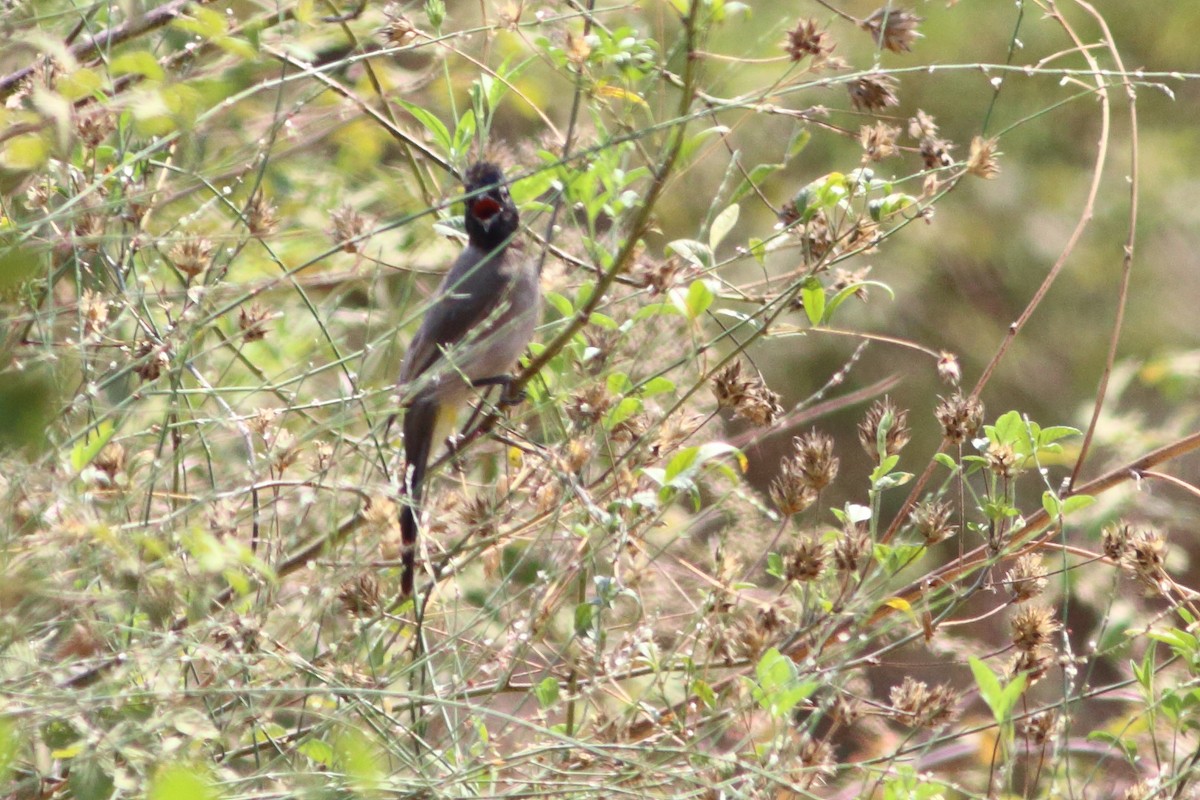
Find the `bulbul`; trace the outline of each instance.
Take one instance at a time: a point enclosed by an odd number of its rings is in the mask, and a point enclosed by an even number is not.
[[[435,293],[428,310],[402,362],[399,381],[408,407],[403,420],[403,443],[406,461],[404,486],[406,497],[400,515],[403,551],[402,593],[407,597],[413,593],[419,509],[426,469],[434,446],[452,431],[459,411],[483,387],[501,385],[506,393],[512,370],[533,336],[540,311],[541,297],[537,265],[513,241],[519,227],[519,214],[509,195],[502,170],[494,164],[479,161],[467,169],[465,176],[465,228],[469,240]]]

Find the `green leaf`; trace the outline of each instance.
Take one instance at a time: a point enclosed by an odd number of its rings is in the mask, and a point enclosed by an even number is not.
[[[6,783],[10,776],[12,768],[23,748],[16,724],[13,718],[8,716],[0,716],[0,783]]]
[[[214,38],[212,42],[226,52],[240,57],[246,60],[255,59],[258,54],[256,47],[248,41],[239,37],[226,35]]]
[[[335,753],[333,747],[328,743],[324,741],[316,739],[310,739],[297,746],[297,750],[304,756],[315,763],[325,766],[330,766],[334,763],[335,757]],[[287,732],[280,732],[285,735]]]
[[[469,149],[476,129],[476,119],[474,110],[468,109],[460,118],[456,125],[451,153],[452,159],[465,152]]]
[[[676,389],[676,384],[669,379],[663,376],[656,376],[642,383],[639,389],[639,393],[644,397],[648,397],[660,394],[672,392]]]
[[[586,636],[590,634],[592,630],[595,610],[595,606],[591,603],[585,602],[576,605],[574,615],[574,631],[576,636]]]
[[[895,296],[891,287],[886,284],[876,281],[862,281],[850,284],[839,290],[827,303],[827,307],[824,313],[823,322],[827,324],[831,320],[834,313],[845,301],[854,296],[860,291],[868,287],[878,288],[888,294],[889,298],[894,300]]]
[[[178,17],[171,22],[171,27],[193,33],[204,39],[212,39],[228,32],[228,24],[224,14],[212,9],[197,5],[189,6],[189,15]]]
[[[958,465],[952,456],[946,453],[937,453],[934,457],[935,461],[952,472],[957,472],[958,469]]]
[[[815,277],[809,277],[805,282],[801,290],[801,296],[805,312],[811,324],[815,326],[821,324],[825,313],[825,288]]]
[[[1037,443],[1039,447],[1044,447],[1060,439],[1072,436],[1078,436],[1083,434],[1079,429],[1067,426],[1050,426],[1039,431]]]
[[[642,410],[643,404],[640,398],[633,396],[628,396],[623,398],[613,407],[608,412],[605,419],[605,429],[610,430],[622,422],[628,419]]]
[[[510,193],[515,203],[520,206],[540,197],[555,184],[556,177],[554,171],[549,169],[544,169],[510,184]]]
[[[996,422],[994,426],[984,426],[990,440],[997,443],[1004,444],[1017,448],[1027,440],[1027,426],[1019,413],[1014,410],[1003,414]]]
[[[560,695],[560,688],[557,680],[552,677],[545,677],[535,688],[535,694],[541,708],[545,709],[549,708],[558,702]]]
[[[812,136],[811,131],[806,127],[801,127],[796,130],[789,142],[786,153],[789,160],[800,154],[806,147],[811,140]]]
[[[201,768],[179,764],[165,765],[158,769],[151,780],[147,795],[148,800],[215,800],[218,796],[210,781]]]
[[[758,164],[749,171],[748,175],[731,195],[731,202],[735,203],[748,194],[757,186],[773,173],[785,167],[783,163]]]
[[[161,80],[166,76],[154,55],[148,51],[139,50],[124,53],[113,59],[109,68],[110,73],[114,75],[137,74],[151,80]]]
[[[114,428],[110,421],[101,421],[96,427],[94,431],[88,434],[85,441],[80,441],[73,447],[70,457],[70,462],[74,472],[79,473],[94,459],[113,436]]]
[[[696,679],[692,685],[692,691],[706,706],[711,709],[716,707],[716,697],[715,693],[709,684],[701,679]]]
[[[740,213],[740,208],[737,204],[733,203],[720,212],[713,221],[709,235],[709,247],[714,253],[719,245],[737,223]]]
[[[625,373],[620,371],[613,371],[606,377],[606,387],[609,393],[613,395],[623,395],[631,391],[633,384]]]
[[[874,486],[896,467],[899,460],[899,454],[893,454],[884,457],[882,461],[873,471],[870,477],[870,483]]]
[[[1001,699],[1002,688],[998,678],[984,662],[975,656],[970,656],[968,661],[981,697],[994,713]]]
[[[68,100],[73,102],[96,95],[106,83],[100,73],[89,67],[82,67],[59,79],[55,85],[56,90]]]
[[[666,252],[673,252],[700,269],[707,269],[711,258],[711,251],[708,246],[701,242],[689,239],[678,239],[667,244],[665,248]]]
[[[15,136],[0,145],[0,166],[16,171],[30,171],[40,169],[48,160],[51,153],[50,145],[47,139],[38,133],[30,133]],[[0,274],[0,283],[6,278]]]
[[[699,279],[694,281],[689,285],[686,295],[683,299],[681,308],[689,319],[694,320],[706,311],[711,305],[715,298],[715,293],[707,280]]]
[[[406,110],[424,127],[430,132],[435,142],[444,154],[449,155],[452,149],[452,140],[448,129],[435,114],[417,105],[401,99],[396,99],[397,103]]]
[[[554,308],[563,318],[570,318],[574,313],[574,308],[570,300],[558,293],[553,291],[549,291],[544,294],[544,298],[548,304]]]
[[[761,707],[766,710],[775,718],[786,716],[798,704],[809,697],[820,685],[814,681],[799,682],[796,665],[790,659],[782,655],[777,648],[772,647],[764,653],[755,667],[756,684],[754,694]]]

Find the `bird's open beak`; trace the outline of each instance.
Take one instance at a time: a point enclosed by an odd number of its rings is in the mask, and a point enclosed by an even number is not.
[[[482,195],[473,200],[471,206],[471,212],[483,225],[486,228],[490,227],[494,219],[502,209],[501,204],[494,198],[488,195]]]

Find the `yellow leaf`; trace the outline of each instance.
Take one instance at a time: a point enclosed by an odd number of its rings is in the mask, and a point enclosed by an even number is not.
[[[48,143],[38,134],[25,134],[10,139],[0,150],[0,165],[10,169],[23,171],[39,169],[49,157],[50,151]]]
[[[645,100],[635,93],[629,91],[621,87],[606,84],[602,84],[596,87],[596,94],[601,97],[618,99],[637,103],[647,107],[648,105]]]
[[[56,84],[56,89],[68,100],[73,102],[93,95],[102,89],[104,82],[100,74],[92,68],[83,67],[59,79]]]
[[[131,51],[117,56],[111,63],[110,70],[113,75],[132,74],[139,74],[151,80],[163,80],[164,72],[153,54],[147,51]]]

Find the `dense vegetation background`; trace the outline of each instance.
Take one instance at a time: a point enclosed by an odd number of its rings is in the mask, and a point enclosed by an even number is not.
[[[599,796],[678,797],[1191,796],[1199,758],[1195,567],[1187,550],[1196,522],[1200,206],[1195,201],[1198,8],[1171,0],[937,2],[879,7],[873,2],[420,3],[224,2],[81,4],[48,0],[4,5],[0,121],[0,371],[0,652],[0,773],[9,797]],[[397,367],[432,289],[461,244],[461,170],[482,156],[505,165],[525,224],[521,245],[543,264],[545,319],[524,370],[528,402],[502,411],[483,401],[432,485],[420,549],[420,606],[399,595]]]

